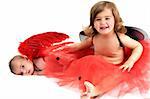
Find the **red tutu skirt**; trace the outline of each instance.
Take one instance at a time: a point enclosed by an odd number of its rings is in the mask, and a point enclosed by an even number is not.
[[[50,47],[45,50],[45,49],[41,52],[43,53],[39,53],[43,56],[44,56],[44,60],[46,64],[44,65],[46,65],[44,71],[43,69],[43,74],[47,76],[48,77],[53,77],[58,78],[58,76],[63,75],[64,75],[64,73],[68,68],[72,62],[78,59],[87,55],[93,55],[94,53],[93,49],[92,48],[84,49],[79,51],[73,52],[68,53],[68,50],[58,49],[65,46],[66,46],[71,43],[73,42],[66,42],[61,44],[55,45]]]
[[[118,95],[120,96],[130,92],[131,91],[135,88],[139,89],[140,93],[145,93],[149,90],[150,86],[150,42],[145,40],[139,42],[144,46],[144,50],[140,58],[134,65],[130,72],[124,71],[126,72],[122,72],[122,70],[118,68],[121,65],[117,65],[111,64],[107,62],[98,55],[94,55],[91,50],[84,50],[70,54],[61,51],[60,53],[55,54],[55,55],[60,57],[59,61],[60,65],[55,67],[54,65],[53,69],[56,70],[55,73],[51,72],[51,68],[52,64],[50,61],[48,62],[49,66],[46,66],[50,68],[46,70],[46,76],[51,77],[55,77],[59,79],[58,84],[62,86],[67,85],[71,87],[79,88],[81,90],[85,91],[84,81],[88,81],[90,82],[98,88],[101,92],[106,93],[110,91],[114,88],[118,86],[120,87],[119,93]],[[126,55],[128,56],[132,53],[129,51],[125,51]],[[60,66],[62,68],[58,70],[57,72],[56,68]]]

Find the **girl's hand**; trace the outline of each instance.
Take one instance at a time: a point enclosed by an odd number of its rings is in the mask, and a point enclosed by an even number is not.
[[[85,81],[84,84],[86,88],[86,91],[82,93],[81,98],[82,99],[94,99],[98,98],[99,94],[98,91],[97,91],[95,86],[91,83],[87,81]]]
[[[62,50],[67,53],[75,52],[76,51],[78,47],[78,43],[73,43],[69,44],[66,44],[66,45],[53,50],[54,51],[61,51]]]
[[[134,64],[132,63],[124,63],[123,65],[118,68],[122,69],[123,72],[127,70],[129,73],[132,68]]]

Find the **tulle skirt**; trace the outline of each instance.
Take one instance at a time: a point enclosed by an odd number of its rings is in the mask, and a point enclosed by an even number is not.
[[[70,54],[65,53],[62,52],[59,54],[60,60],[56,60],[60,62],[59,66],[56,66],[52,68],[57,71],[54,71],[56,72],[51,72],[52,69],[50,68],[52,63],[50,61],[48,62],[49,66],[48,65],[49,69],[46,69],[46,71],[45,75],[48,77],[53,77],[58,78],[58,83],[61,87],[66,85],[72,87],[78,88],[81,90],[85,91],[84,81],[88,81],[90,82],[98,88],[101,92],[106,93],[110,91],[114,88],[120,85],[120,89],[118,95],[120,96],[130,92],[134,89],[138,89],[141,93],[146,93],[150,88],[150,42],[145,40],[139,42],[144,46],[144,50],[140,58],[134,65],[130,72],[124,71],[123,73],[122,70],[118,67],[122,65],[115,65],[107,62],[102,58],[98,55],[94,55],[92,51],[90,50],[84,50]],[[127,49],[125,52],[128,57],[132,53]],[[62,68],[58,70],[58,71],[55,69],[60,66]],[[55,56],[58,56],[58,52],[57,55]],[[62,58],[62,63],[61,61]]]
[[[64,72],[69,68],[71,63],[76,60],[81,58],[82,57],[89,55],[93,55],[94,53],[93,49],[91,48],[84,49],[79,51],[73,52],[69,52],[68,54],[68,50],[62,50],[58,48],[63,47],[68,45],[66,44],[70,44],[70,42],[67,42],[63,43],[59,45],[53,46],[45,50],[45,49],[39,54],[43,54],[41,55],[44,56],[44,60],[46,64],[45,65],[45,69],[43,70],[43,74],[47,76],[48,77],[54,77],[56,78],[61,75],[64,75]]]

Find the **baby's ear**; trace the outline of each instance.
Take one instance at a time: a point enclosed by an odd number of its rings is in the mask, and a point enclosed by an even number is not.
[[[28,62],[29,61],[31,60],[27,58]]]
[[[24,57],[24,59],[30,61],[30,59],[26,57]]]

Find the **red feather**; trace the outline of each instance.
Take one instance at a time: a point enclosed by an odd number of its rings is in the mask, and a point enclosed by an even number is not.
[[[39,53],[41,49],[44,49],[51,46],[53,43],[57,43],[62,41],[68,38],[69,38],[69,36],[63,33],[53,32],[46,32],[44,33],[39,34],[35,35],[34,35],[30,37],[23,42],[21,42],[18,48],[19,52],[24,55],[26,55],[29,59],[33,60],[31,59],[35,58],[39,57]]]

